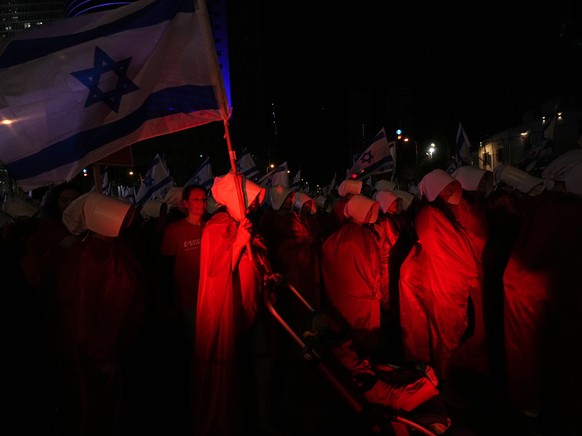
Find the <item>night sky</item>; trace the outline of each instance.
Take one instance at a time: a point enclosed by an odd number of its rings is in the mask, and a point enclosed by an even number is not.
[[[580,1],[504,1],[470,2],[366,1],[343,4],[327,1],[300,3],[275,0],[261,3],[256,9],[257,28],[247,35],[258,40],[259,47],[258,59],[246,58],[243,62],[260,65],[255,76],[263,88],[255,98],[267,113],[269,104],[274,103],[278,132],[270,146],[272,127],[268,126],[265,140],[278,163],[286,159],[294,171],[301,165],[303,176],[324,184],[337,171],[340,178],[348,165],[347,122],[346,102],[349,92],[376,92],[381,95],[394,88],[413,88],[417,96],[415,135],[420,138],[441,137],[453,143],[460,120],[474,145],[489,135],[521,122],[522,112],[542,103],[561,89],[580,77],[582,39]],[[246,110],[245,94],[235,89],[233,109]],[[235,74],[242,68],[236,53],[232,53],[231,67]],[[368,126],[370,138],[382,127],[381,123],[376,126]],[[243,133],[241,143],[250,142]],[[262,123],[272,122],[265,115]],[[238,50],[235,42],[230,50]]]

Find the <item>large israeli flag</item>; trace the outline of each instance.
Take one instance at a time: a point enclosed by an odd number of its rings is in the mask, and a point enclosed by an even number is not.
[[[216,121],[228,120],[229,110],[204,1],[186,0],[142,0],[113,10],[68,18],[17,34],[0,48],[0,159],[9,173],[25,191],[44,185],[71,179],[86,166],[138,141]]]

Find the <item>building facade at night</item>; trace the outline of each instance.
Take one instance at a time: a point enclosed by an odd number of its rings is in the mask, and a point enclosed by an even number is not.
[[[15,33],[21,31],[63,18],[64,16],[62,0],[3,0],[0,4],[0,41],[8,39]]]

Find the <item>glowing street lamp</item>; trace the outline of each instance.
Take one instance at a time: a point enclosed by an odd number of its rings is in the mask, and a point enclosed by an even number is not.
[[[431,143],[427,153],[426,153],[430,160],[431,159],[432,159],[434,152],[435,154],[436,149],[436,145],[433,143]]]

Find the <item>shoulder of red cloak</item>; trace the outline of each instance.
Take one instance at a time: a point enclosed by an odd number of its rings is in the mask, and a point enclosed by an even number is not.
[[[354,252],[359,252],[362,250],[368,250],[366,232],[370,231],[366,228],[358,224],[348,221],[337,230],[325,239],[322,250],[329,255],[336,255],[340,250],[345,253]]]

